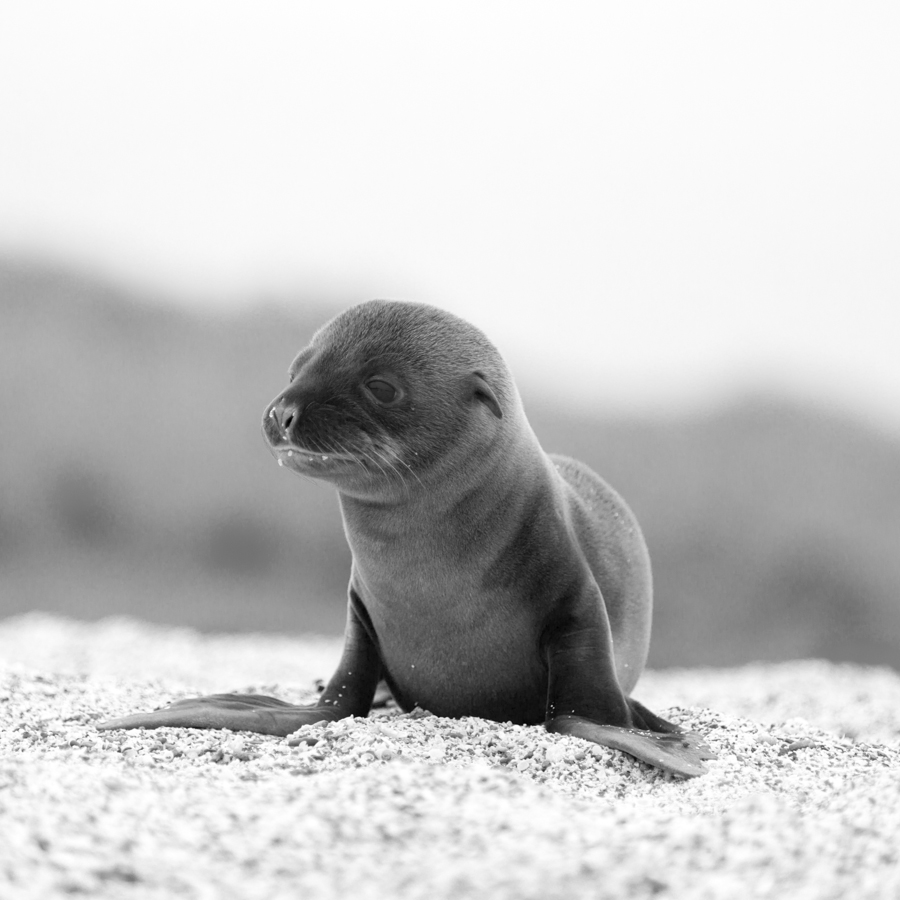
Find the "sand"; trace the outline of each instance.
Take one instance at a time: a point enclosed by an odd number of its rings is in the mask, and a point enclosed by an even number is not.
[[[302,703],[314,697],[314,679],[327,678],[339,652],[339,641],[311,637],[209,636],[118,619],[91,624],[36,614],[0,622],[0,898],[86,896],[102,898],[528,898],[897,898],[900,892],[900,676],[891,671],[809,661],[718,670],[647,672],[634,695],[662,714],[704,733],[719,756],[700,779],[675,779],[619,753],[532,727],[386,712],[305,730],[295,739],[180,729],[98,733],[97,720],[207,691],[255,690]]]

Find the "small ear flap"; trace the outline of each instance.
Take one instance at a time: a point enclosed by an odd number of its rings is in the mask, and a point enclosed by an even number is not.
[[[502,419],[503,415],[498,399],[491,387],[489,386],[482,373],[476,372],[471,375],[471,382],[474,398],[485,404],[498,419]]]

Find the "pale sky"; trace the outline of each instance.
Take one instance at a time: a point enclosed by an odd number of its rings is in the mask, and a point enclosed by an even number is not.
[[[124,278],[174,289],[198,303],[227,305],[244,292],[316,288],[353,299],[377,296],[434,302],[476,321],[499,344],[520,378],[544,377],[579,402],[622,409],[671,409],[757,383],[778,385],[868,411],[900,431],[900,5],[893,3],[529,3],[79,2],[0,2],[0,251],[46,251]]]

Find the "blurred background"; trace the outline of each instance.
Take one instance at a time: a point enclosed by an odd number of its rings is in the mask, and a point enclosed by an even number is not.
[[[0,2],[0,618],[39,608],[88,619],[119,613],[210,630],[342,631],[349,562],[334,491],[279,470],[263,444],[258,425],[266,403],[282,389],[288,364],[316,327],[346,305],[376,296],[436,303],[480,325],[507,356],[544,449],[576,455],[605,476],[631,503],[648,537],[657,585],[652,665],[727,664],[812,656],[900,666],[900,166],[900,7],[878,3],[415,4]]]

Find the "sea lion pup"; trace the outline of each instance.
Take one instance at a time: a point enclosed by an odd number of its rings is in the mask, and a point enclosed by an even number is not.
[[[159,711],[106,721],[101,729],[174,726],[234,729],[285,736],[306,724],[368,714],[378,682],[383,678],[402,710],[420,707],[446,717],[474,716],[525,724],[545,723],[547,729],[617,748],[655,766],[687,777],[705,772],[704,759],[715,758],[699,735],[685,733],[628,697],[644,666],[648,649],[652,604],[650,560],[639,526],[623,500],[588,467],[572,459],[544,454],[528,422],[511,376],[498,351],[479,330],[454,315],[426,305],[373,300],[349,309],[322,327],[292,363],[288,384],[263,413],[263,434],[279,464],[299,474],[327,480],[338,489],[346,536],[353,554],[344,651],[336,672],[314,706],[296,706],[258,695],[220,694],[177,702]]]

